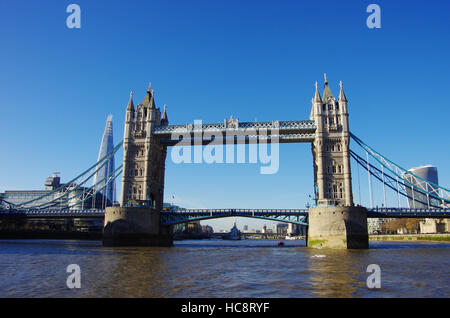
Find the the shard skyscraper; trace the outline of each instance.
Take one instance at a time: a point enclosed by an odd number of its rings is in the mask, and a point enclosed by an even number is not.
[[[113,173],[115,169],[114,156],[112,156],[105,165],[104,165],[98,170],[94,176],[94,181],[95,189],[104,195],[106,199],[104,206],[111,205],[115,201],[116,195],[115,181],[112,182],[105,186],[106,182]],[[112,115],[109,115],[106,122],[106,125],[102,139],[98,156],[98,161],[105,157],[109,153],[113,150],[114,146],[113,139],[113,130]]]

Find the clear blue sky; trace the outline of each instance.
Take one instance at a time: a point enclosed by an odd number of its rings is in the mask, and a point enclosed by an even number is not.
[[[332,92],[337,95],[339,79],[343,81],[349,104],[351,130],[376,149],[407,168],[427,164],[437,165],[441,185],[450,186],[449,135],[450,102],[447,95],[450,87],[450,3],[446,1],[299,1],[197,1],[10,1],[0,0],[0,132],[1,136],[0,191],[16,189],[41,189],[45,178],[58,171],[66,182],[96,160],[107,114],[114,114],[115,142],[122,140],[124,113],[131,89],[135,92],[135,102],[141,102],[150,80],[155,91],[157,107],[167,103],[170,124],[185,124],[199,118],[205,122],[220,122],[232,115],[242,121],[308,119],[316,80],[323,86],[323,73],[327,72]],[[303,208],[313,188],[312,157],[309,143],[280,146],[280,171],[274,175],[259,175],[259,165],[176,165],[167,159],[165,198],[186,207]],[[81,8],[82,28],[78,30],[66,28],[66,6],[76,2]],[[375,2],[381,6],[382,29],[366,28],[366,6]],[[234,219],[211,223],[216,229],[230,227]],[[239,226],[261,224],[250,220],[239,220]],[[368,178],[361,172],[361,183]]]

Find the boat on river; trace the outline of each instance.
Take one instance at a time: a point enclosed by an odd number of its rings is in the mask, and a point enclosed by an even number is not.
[[[224,239],[229,240],[241,240],[241,233],[238,229],[236,225],[236,223],[234,223],[234,225],[230,232],[226,235],[222,238]]]

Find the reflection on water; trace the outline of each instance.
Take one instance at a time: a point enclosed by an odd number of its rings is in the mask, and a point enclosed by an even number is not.
[[[286,247],[277,247],[278,241],[266,240],[223,241],[213,240],[176,242],[173,248],[103,248],[100,241],[86,241],[17,240],[13,241],[0,241],[0,297],[7,297],[450,297],[450,243],[395,243],[373,242],[370,250],[354,251],[317,250],[305,248],[305,241],[285,241]],[[379,264],[381,268],[381,290],[371,290],[366,287],[366,269],[369,264]],[[78,264],[81,268],[81,289],[70,290],[66,286],[66,267],[70,264]]]
[[[356,253],[349,253],[346,251],[328,251],[324,253],[321,250],[320,254],[316,251],[312,251],[308,250],[309,254],[308,263],[308,267],[311,272],[311,283],[313,287],[313,295],[319,297],[350,297],[356,292],[357,288],[365,288],[365,278],[357,274],[365,269],[358,268],[358,263],[354,260]]]

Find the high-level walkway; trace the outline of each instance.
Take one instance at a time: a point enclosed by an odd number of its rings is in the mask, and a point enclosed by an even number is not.
[[[168,146],[201,144],[208,145],[216,143],[221,144],[232,143],[239,144],[265,141],[270,142],[275,140],[280,143],[287,143],[310,142],[314,141],[316,127],[315,122],[311,120],[304,120],[302,121],[283,121],[261,122],[239,122],[236,128],[227,127],[226,123],[173,125],[161,126],[157,126],[152,130],[152,134],[160,138],[160,143]]]

